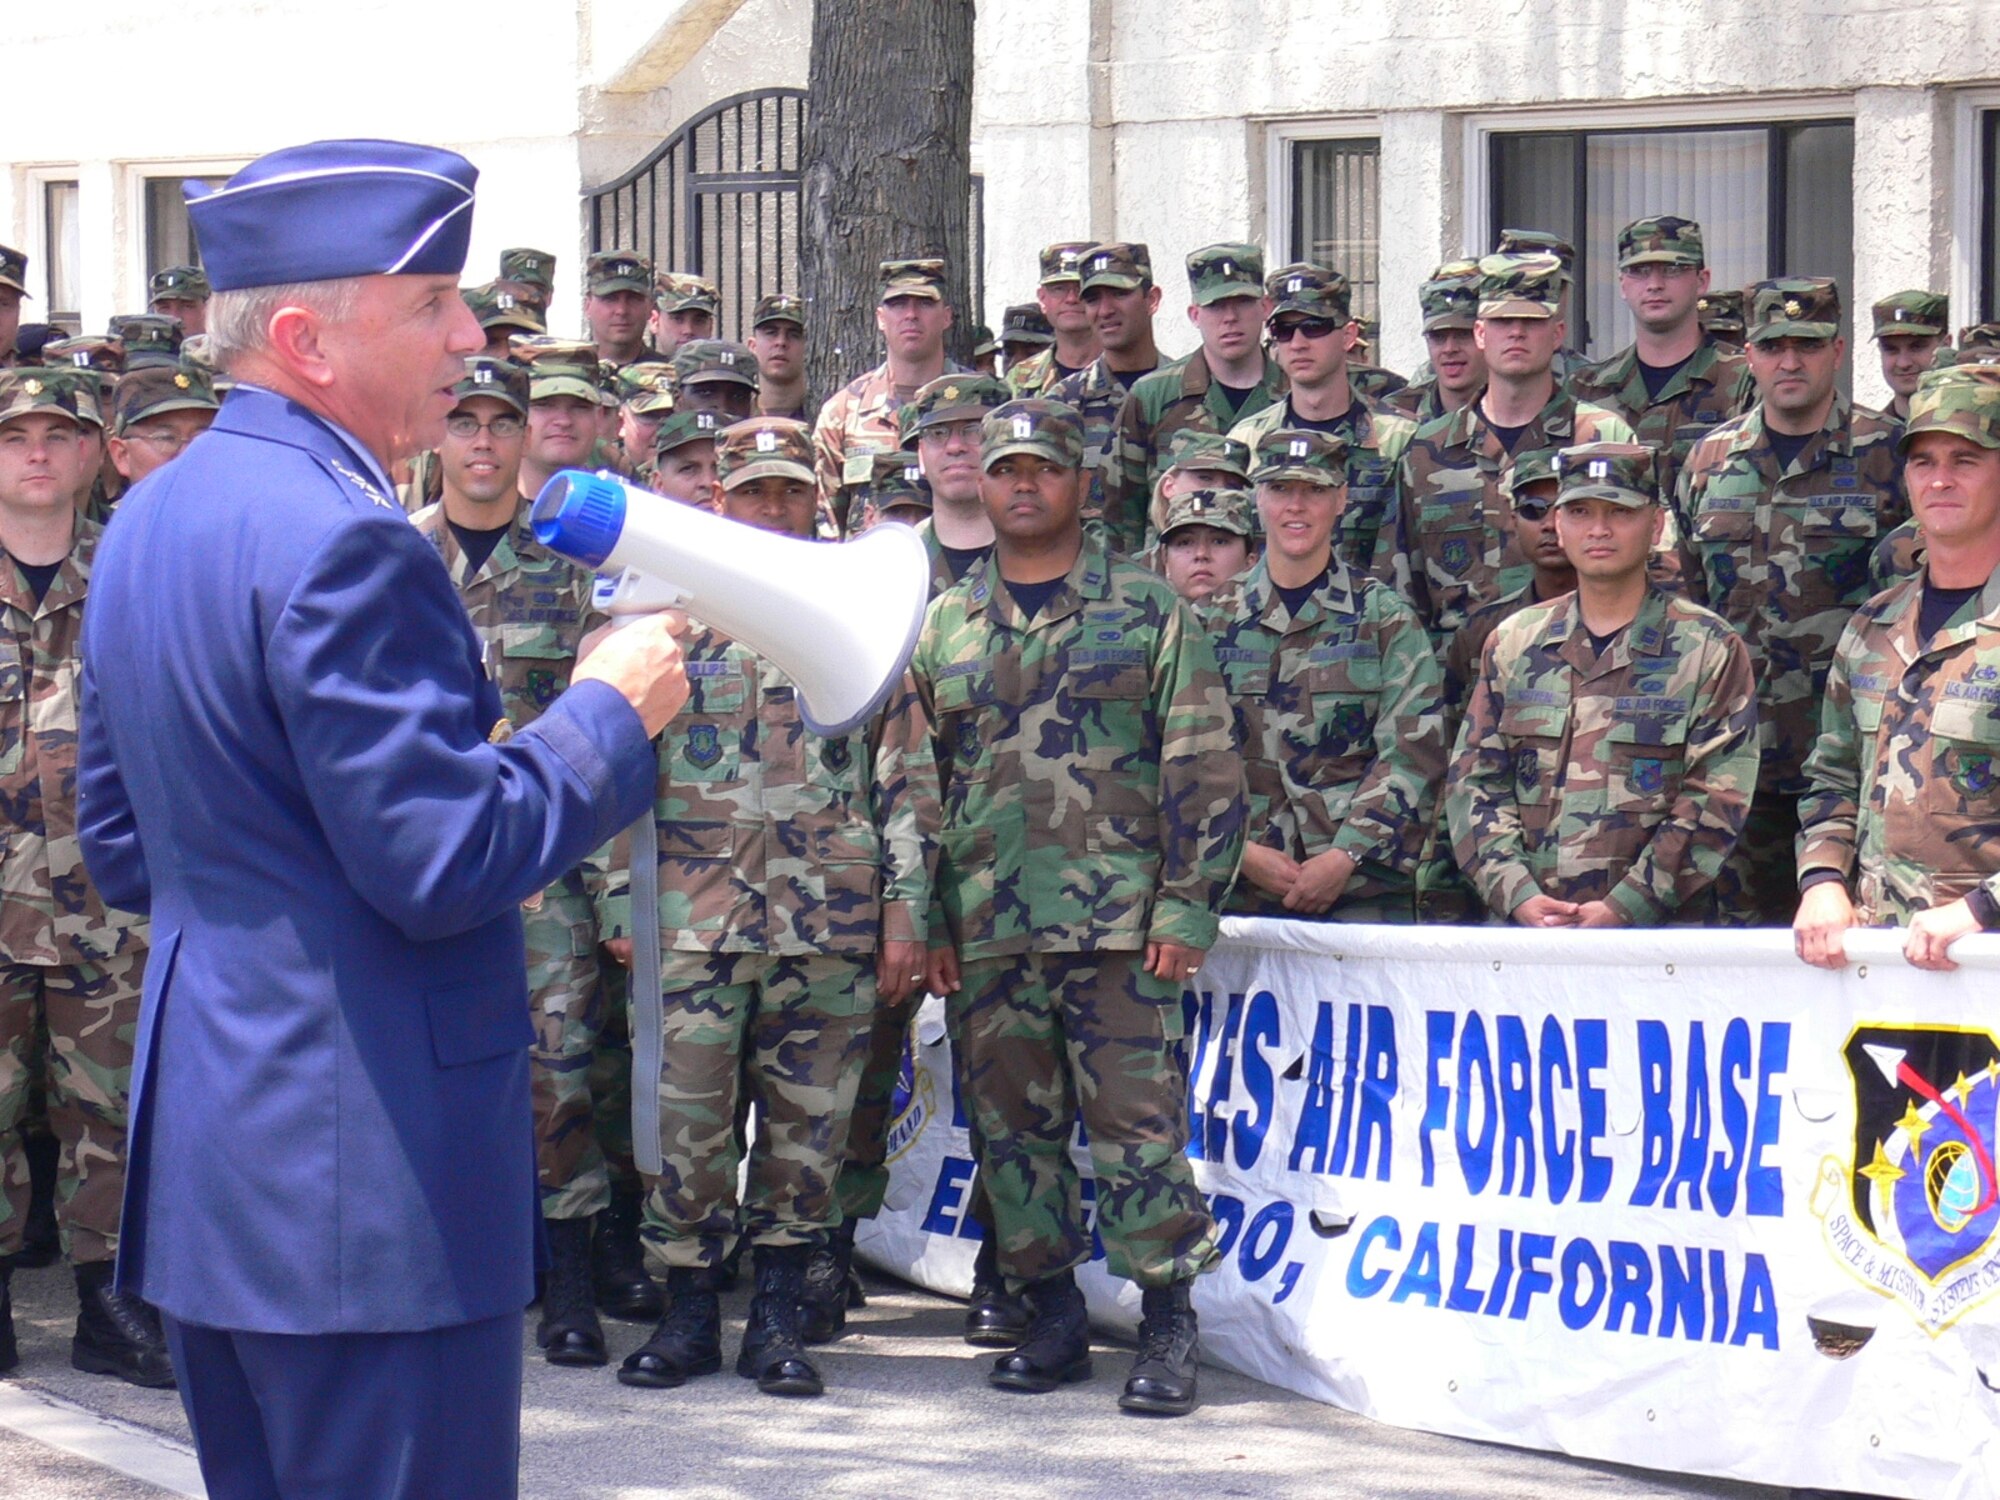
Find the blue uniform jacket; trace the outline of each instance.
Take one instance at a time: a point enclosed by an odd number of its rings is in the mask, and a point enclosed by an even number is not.
[[[182,1321],[231,1329],[292,1333],[418,1330],[501,1315],[529,1302],[538,1214],[528,1084],[529,1016],[518,905],[650,808],[656,766],[638,714],[609,686],[582,683],[504,745],[487,742],[501,705],[481,670],[479,644],[436,551],[403,517],[375,464],[334,427],[276,394],[246,385],[232,393],[210,432],[123,500],[98,552],[86,625],[78,795],[83,855],[107,903],[152,915],[154,938],[136,1045],[120,1281]]]

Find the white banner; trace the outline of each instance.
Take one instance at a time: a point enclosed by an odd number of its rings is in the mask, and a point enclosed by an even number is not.
[[[1660,1469],[1916,1498],[2000,1495],[2000,1131],[2000,1008],[1994,1004],[2000,937],[1964,940],[1952,975],[1910,969],[1895,933],[1852,933],[1849,970],[1832,975],[1797,962],[1788,932],[1535,933],[1512,929],[1343,927],[1233,919],[1186,999],[1194,1168],[1222,1229],[1221,1265],[1196,1288],[1206,1357],[1271,1383],[1403,1426]],[[962,1216],[972,1172],[938,1000],[920,1015],[896,1115],[889,1205],[858,1239],[867,1260],[956,1296],[969,1290],[976,1231]],[[1098,1321],[1129,1331],[1139,1294],[1103,1271],[1101,1254],[1080,1276]]]

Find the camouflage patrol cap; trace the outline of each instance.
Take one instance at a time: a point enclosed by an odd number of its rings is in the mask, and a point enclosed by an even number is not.
[[[905,450],[872,454],[873,468],[868,478],[847,488],[852,497],[851,513],[860,514],[853,507],[871,505],[878,512],[900,505],[917,506],[929,513],[933,508],[932,492],[915,453]]]
[[[695,441],[714,438],[722,426],[717,413],[709,410],[694,412],[674,412],[663,421],[655,434],[654,451],[656,455],[664,454]]]
[[[972,353],[975,358],[998,352],[1002,346],[998,337],[991,328],[983,324],[978,324],[974,326],[973,336]]]
[[[664,312],[703,311],[713,316],[718,312],[720,299],[718,290],[711,280],[691,273],[665,272],[657,277],[655,301]]]
[[[1243,296],[1260,297],[1264,295],[1265,264],[1262,249],[1248,243],[1218,243],[1198,249],[1187,257],[1186,265],[1194,302],[1199,306],[1207,306],[1224,299]]]
[[[25,253],[0,244],[0,288],[8,288],[26,297],[25,279],[28,259]]]
[[[1739,338],[1745,333],[1745,300],[1743,291],[1725,289],[1706,293],[1697,299],[1697,311],[1702,328],[1721,336],[1734,335]]]
[[[220,405],[208,373],[199,367],[183,364],[171,366],[154,366],[134,370],[121,377],[114,391],[112,431],[121,437],[136,423],[155,416],[182,410],[216,411]]]
[[[45,343],[42,351],[44,364],[50,366],[66,365],[114,376],[122,372],[124,365],[124,348],[115,337],[95,335],[79,335]]]
[[[0,370],[0,425],[31,414],[44,413],[61,416],[80,426],[88,420],[78,407],[83,384],[65,372],[31,368]],[[93,425],[103,425],[100,418]]]
[[[1557,505],[1583,500],[1600,499],[1625,508],[1639,508],[1659,503],[1658,450],[1645,444],[1600,442],[1570,446],[1558,452],[1556,467],[1560,483]]]
[[[811,430],[806,423],[793,419],[773,416],[756,416],[722,428],[716,435],[717,476],[724,490],[764,477],[775,477],[815,483],[814,458]]]
[[[2000,365],[1969,363],[1924,371],[1910,400],[1909,419],[1897,443],[1905,454],[1912,440],[1922,433],[1935,431],[1952,433],[1987,449],[2000,449]]]
[[[502,250],[499,259],[499,279],[522,284],[540,289],[545,295],[553,289],[556,258],[552,253],[527,247],[515,247]]]
[[[989,412],[1013,399],[1013,393],[1004,380],[989,376],[952,373],[932,380],[919,389],[901,411],[905,434],[919,434],[925,427],[981,419]]]
[[[1754,283],[1745,292],[1748,309],[1747,339],[1754,344],[1784,338],[1831,339],[1839,333],[1840,299],[1837,284],[1831,277],[1774,278]]]
[[[1266,323],[1273,321],[1281,314],[1290,313],[1344,323],[1350,319],[1351,295],[1347,278],[1338,271],[1308,263],[1295,263],[1272,272],[1264,285],[1264,294],[1273,304]]]
[[[1445,262],[1418,288],[1422,317],[1422,331],[1426,333],[1453,329],[1470,330],[1478,318],[1482,277],[1476,261]]]
[[[650,297],[653,291],[651,271],[645,260],[635,250],[608,250],[594,253],[588,257],[586,265],[586,284],[589,295],[601,297],[624,291],[636,292]]]
[[[674,352],[672,369],[678,385],[684,387],[698,383],[725,381],[741,384],[756,390],[760,383],[760,368],[754,354],[746,346],[726,340],[701,339],[685,342]]]
[[[458,404],[472,398],[485,397],[500,401],[525,417],[530,403],[530,370],[513,359],[499,359],[483,355],[476,355],[466,358],[464,375],[453,387],[453,394]]]
[[[911,296],[944,302],[947,269],[944,260],[935,258],[908,258],[883,261],[879,267],[881,290],[878,301],[885,302],[893,298]]]
[[[788,322],[803,329],[805,325],[805,304],[801,297],[788,293],[766,294],[754,306],[751,322],[753,330],[773,322]]]
[[[598,360],[594,344],[543,335],[515,335],[509,341],[510,353],[515,360],[529,366],[531,402],[568,396],[596,403],[599,397]]]
[[[1095,287],[1106,287],[1118,290],[1131,290],[1150,285],[1153,273],[1148,245],[1142,242],[1106,242],[1092,246],[1083,259],[1081,289],[1086,292]]]
[[[1653,263],[1697,267],[1706,265],[1701,226],[1695,221],[1673,215],[1642,217],[1619,230],[1617,242],[1618,267],[1622,269]]]
[[[1016,454],[1030,454],[1043,457],[1065,469],[1080,469],[1084,450],[1082,419],[1075,409],[1061,402],[1039,398],[1010,400],[986,414],[982,428],[981,471],[989,470],[1002,458]]]
[[[1560,452],[1552,447],[1524,451],[1514,456],[1512,463],[1502,472],[1500,488],[1510,503],[1531,485],[1558,481]]]
[[[1046,316],[1036,303],[1010,305],[1004,311],[1000,337],[1003,344],[1025,343],[1040,346],[1051,345],[1054,341],[1053,329]]]
[[[1176,530],[1189,525],[1204,525],[1247,539],[1255,538],[1259,530],[1254,498],[1249,492],[1241,489],[1203,489],[1181,492],[1167,501],[1160,532],[1163,539],[1171,536]]]
[[[1558,314],[1563,273],[1560,260],[1553,254],[1544,252],[1501,252],[1483,258],[1479,263],[1480,275],[1478,314],[1479,319],[1550,319]]]
[[[546,323],[541,310],[510,289],[495,282],[462,290],[462,296],[482,329],[509,328],[534,333],[546,333]]]
[[[1946,294],[1920,290],[1906,290],[1894,293],[1874,303],[1871,310],[1874,324],[1874,337],[1879,339],[1885,335],[1937,336],[1947,335],[1950,329],[1949,300]]]
[[[1554,255],[1560,263],[1562,278],[1566,283],[1573,279],[1576,250],[1571,242],[1551,232],[1539,230],[1503,228],[1495,246],[1495,252],[1504,254],[1537,253]]]
[[[620,402],[641,415],[672,410],[677,382],[670,362],[663,359],[640,359],[617,368],[615,377],[616,389]]]
[[[183,334],[181,321],[177,318],[155,314],[114,316],[108,332],[124,349],[124,370],[175,366],[179,363]]]
[[[178,265],[164,268],[154,273],[149,279],[149,303],[157,303],[164,300],[206,303],[212,297],[212,288],[206,272],[201,267],[192,265]]]
[[[1247,482],[1251,466],[1251,451],[1246,443],[1225,435],[1184,429],[1172,435],[1168,443],[1166,470],[1211,470],[1231,474]]]
[[[1343,488],[1347,485],[1346,463],[1348,444],[1344,437],[1314,429],[1280,428],[1260,434],[1252,453],[1252,466],[1248,479],[1255,485],[1295,480],[1330,488]]]
[[[1039,284],[1044,287],[1068,282],[1082,282],[1082,262],[1095,245],[1090,241],[1068,241],[1049,244],[1041,250],[1039,258],[1040,277]]]

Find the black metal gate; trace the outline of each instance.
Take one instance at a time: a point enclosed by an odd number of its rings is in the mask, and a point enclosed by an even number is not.
[[[587,194],[592,249],[637,249],[660,270],[698,273],[716,282],[723,303],[720,335],[741,340],[755,302],[765,294],[797,290],[798,207],[805,92],[792,87],[733,95],[692,118],[624,176]]]
[[[718,335],[742,340],[756,301],[767,293],[798,292],[798,216],[806,93],[799,88],[775,88],[732,95],[694,116],[623,177],[587,193],[591,250],[634,249],[660,269],[705,275],[717,284],[723,309]],[[973,283],[971,305],[978,310],[983,302],[983,180],[975,176],[969,239]]]

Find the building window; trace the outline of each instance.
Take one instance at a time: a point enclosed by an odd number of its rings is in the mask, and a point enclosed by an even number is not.
[[[47,180],[43,185],[44,236],[43,251],[48,303],[44,316],[48,322],[76,332],[81,324],[79,185],[75,180]]]
[[[1351,282],[1353,314],[1358,318],[1379,318],[1379,140],[1371,139],[1296,140],[1291,143],[1291,205],[1288,261],[1308,261],[1341,271]]]
[[[1569,341],[1593,357],[1605,357],[1632,342],[1632,318],[1618,292],[1614,247],[1620,227],[1640,217],[1674,212],[1701,223],[1713,286],[1731,289],[1780,274],[1832,276],[1838,280],[1851,327],[1853,126],[1850,120],[1623,131],[1497,132],[1491,137],[1489,246],[1504,228],[1533,228],[1557,232],[1578,247]]]
[[[186,180],[194,180],[218,187],[228,180],[226,176],[187,178],[175,176],[146,177],[144,185],[144,209],[146,240],[146,271],[148,278],[166,267],[202,264],[185,203],[182,184]]]
[[[1990,321],[2000,317],[2000,191],[1996,191],[1995,171],[2000,169],[2000,108],[1979,112],[1980,159],[1979,220],[1979,260],[1977,284],[1977,321]],[[1969,317],[1962,320],[1968,324],[1975,320]]]

